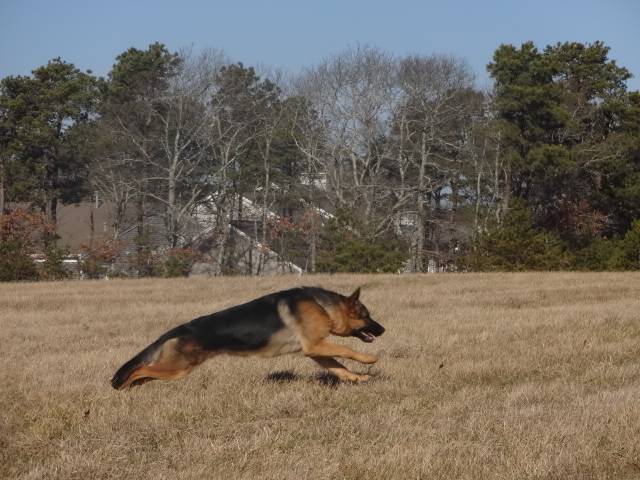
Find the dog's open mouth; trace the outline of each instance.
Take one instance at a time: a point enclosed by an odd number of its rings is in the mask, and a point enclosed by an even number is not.
[[[356,331],[356,336],[361,340],[365,342],[369,343],[374,341],[376,337],[372,334],[368,332],[362,331]]]

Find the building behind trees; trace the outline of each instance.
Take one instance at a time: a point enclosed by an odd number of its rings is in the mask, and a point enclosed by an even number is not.
[[[97,77],[57,58],[34,70],[30,77],[5,77],[0,83],[0,279],[62,278],[66,271],[55,266],[74,257],[88,276],[118,275],[265,274],[288,272],[394,272],[593,269],[640,269],[640,93],[627,90],[630,72],[607,57],[610,50],[602,43],[561,43],[539,50],[530,42],[517,47],[501,44],[488,68],[495,84],[490,91],[478,90],[466,61],[446,55],[396,57],[371,47],[355,47],[328,58],[293,77],[234,63],[218,50],[170,52],[159,42],[142,51],[132,48],[118,56],[106,79]]]

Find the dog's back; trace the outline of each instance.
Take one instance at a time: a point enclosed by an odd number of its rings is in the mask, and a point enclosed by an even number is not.
[[[258,350],[266,346],[274,334],[286,326],[279,312],[278,305],[282,302],[286,303],[291,309],[295,309],[295,305],[302,300],[313,300],[307,288],[295,288],[267,295],[243,304],[226,309],[212,314],[199,317],[185,324],[192,336],[207,350],[242,351],[249,352]]]

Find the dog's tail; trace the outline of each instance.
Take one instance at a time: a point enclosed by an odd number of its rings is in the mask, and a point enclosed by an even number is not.
[[[181,336],[188,333],[187,329],[184,324],[177,327],[167,332],[128,361],[119,368],[111,379],[111,384],[114,389],[120,389],[127,385],[127,383],[132,374],[140,367],[146,365],[155,359],[158,352],[167,340]]]

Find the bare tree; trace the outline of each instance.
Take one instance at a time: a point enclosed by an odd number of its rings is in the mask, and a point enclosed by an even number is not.
[[[216,229],[217,233],[215,271],[216,275],[222,273],[225,261],[233,216],[234,205],[237,200],[237,208],[241,209],[243,189],[242,180],[249,152],[255,141],[258,121],[256,114],[256,99],[261,97],[256,91],[258,78],[253,70],[244,68],[242,64],[232,64],[222,68],[215,77],[214,90],[209,104],[211,149],[213,153],[214,167],[211,171],[211,180],[216,186],[210,198],[211,207],[216,215]]]
[[[183,228],[196,206],[204,199],[210,186],[207,178],[212,162],[211,112],[207,105],[207,99],[213,89],[214,77],[225,61],[222,52],[211,50],[194,57],[189,50],[181,52],[179,65],[163,89],[155,90],[145,103],[147,128],[139,128],[117,115],[114,120],[117,132],[136,154],[132,161],[142,165],[136,170],[142,174],[137,183],[140,190],[139,196],[151,199],[161,206],[165,220],[167,241],[173,248],[180,243]]]
[[[93,189],[101,194],[102,198],[113,205],[111,216],[112,237],[117,239],[124,225],[128,209],[131,203],[140,193],[141,189],[137,178],[129,168],[133,160],[123,153],[119,154],[115,153],[111,155],[107,154],[97,158],[92,167],[92,173],[90,181]]]
[[[407,143],[406,149],[412,152],[410,156],[415,172],[416,244],[413,264],[416,271],[423,271],[426,251],[427,226],[438,219],[433,218],[433,210],[439,209],[444,187],[452,188],[451,163],[462,147],[461,120],[466,111],[463,93],[472,87],[473,77],[465,63],[452,57],[433,55],[407,57],[401,61],[398,75],[405,111],[402,126],[405,130],[402,140]],[[437,251],[439,243],[437,237],[433,243]]]
[[[186,224],[197,207],[208,210],[215,223],[215,272],[223,273],[234,219],[242,217],[243,197],[251,198],[256,226],[253,239],[268,247],[272,211],[277,205],[286,217],[297,210],[296,250],[300,252],[307,241],[312,271],[323,223],[333,215],[325,210],[345,212],[352,232],[376,242],[392,234],[401,238],[414,226],[414,270],[423,271],[426,259],[439,257],[441,222],[452,222],[458,203],[470,196],[468,183],[473,174],[480,178],[475,198],[480,206],[486,197],[487,154],[481,154],[472,132],[475,96],[473,79],[465,63],[451,57],[437,56],[397,59],[375,48],[357,47],[327,59],[291,81],[277,71],[263,69],[269,78],[261,78],[253,68],[228,63],[217,50],[198,56],[183,50],[177,63],[164,52],[168,68],[163,82],[153,83],[139,95],[129,95],[127,104],[136,106],[132,122],[122,107],[111,116],[109,125],[122,148],[103,157],[103,163],[95,169],[95,182],[125,212],[127,202],[150,200],[164,215],[169,245],[180,245]],[[266,255],[251,255],[251,272],[261,272]],[[280,239],[281,250],[293,244]]]
[[[5,201],[6,197],[5,188],[5,166],[4,153],[0,151],[0,214],[5,214]]]
[[[146,161],[154,167],[154,176],[148,180],[160,183],[162,187],[149,195],[165,206],[165,221],[167,228],[167,235],[171,246],[177,246],[182,226],[197,204],[204,198],[210,185],[206,180],[206,174],[210,169],[212,158],[210,152],[213,140],[209,132],[211,118],[205,104],[206,96],[211,89],[215,73],[222,63],[222,58],[208,55],[193,58],[182,54],[183,62],[181,70],[172,80],[169,89],[160,98],[155,111],[161,125],[157,141],[158,150],[156,155],[146,157]]]
[[[384,214],[382,220],[376,217],[384,211],[378,209],[391,194],[383,180],[385,173],[385,160],[391,155],[392,145],[387,140],[396,103],[397,91],[394,84],[395,61],[390,55],[370,47],[358,47],[323,61],[320,65],[305,72],[297,82],[297,93],[308,101],[315,114],[315,120],[304,125],[307,133],[296,141],[309,162],[326,175],[334,206],[352,211],[358,211],[365,224],[375,231],[388,223],[389,215]]]
[[[500,122],[490,115],[489,102],[484,107],[485,115],[474,122],[472,134],[469,139],[468,148],[468,155],[472,161],[472,169],[468,173],[470,178],[474,179],[473,197],[474,209],[472,243],[475,245],[477,239],[486,229],[490,219],[499,224],[508,208],[510,191],[509,180],[510,169],[508,162],[508,155],[504,154],[503,137]]]

